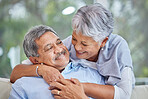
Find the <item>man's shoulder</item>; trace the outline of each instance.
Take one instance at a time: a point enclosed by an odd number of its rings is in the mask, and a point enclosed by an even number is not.
[[[16,81],[14,84],[23,86],[27,84],[31,84],[30,85],[34,83],[34,84],[40,82],[44,82],[44,79],[40,77],[23,77],[17,80]]]
[[[48,89],[49,86],[45,81],[43,78],[37,77],[23,77],[19,79],[13,84],[12,83],[12,87],[15,89],[18,89],[26,91],[26,92],[31,91],[29,92],[36,90],[37,90],[43,87],[46,88],[47,87]]]
[[[21,78],[20,79],[20,80],[25,82],[30,81],[28,82],[35,81],[40,81],[45,80],[43,78],[39,77],[23,77]]]
[[[39,77],[23,77],[19,79],[12,85],[13,93],[17,92],[17,93],[21,95],[19,96],[24,96],[29,98],[30,99],[43,99],[41,98],[46,99],[53,99],[49,89],[48,90],[49,85],[45,82],[43,78]],[[25,98],[24,98],[22,99],[27,99]],[[38,94],[35,93],[40,93]]]

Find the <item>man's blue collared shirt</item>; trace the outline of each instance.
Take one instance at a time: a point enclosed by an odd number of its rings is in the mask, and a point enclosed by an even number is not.
[[[22,77],[22,78],[17,80],[12,86],[12,88],[9,99],[54,99],[53,96],[48,88],[49,88],[49,85],[45,82],[43,78],[37,77]],[[65,79],[75,78],[79,80],[80,82],[84,82],[100,84],[106,84],[104,83],[104,79],[98,72],[98,71],[89,67],[82,66],[82,65],[78,63],[72,64],[74,63],[69,63],[63,71],[62,74],[63,75]]]

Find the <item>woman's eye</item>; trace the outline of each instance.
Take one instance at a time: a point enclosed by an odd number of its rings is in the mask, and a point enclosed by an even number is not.
[[[76,41],[75,37],[74,39],[73,37],[72,40]]]
[[[87,46],[87,45],[82,43],[83,46]]]
[[[54,48],[52,47],[48,48],[50,49]]]

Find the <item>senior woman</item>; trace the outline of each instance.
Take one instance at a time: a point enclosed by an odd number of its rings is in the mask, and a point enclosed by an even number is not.
[[[114,34],[112,34],[113,30],[114,23],[113,18],[111,12],[105,9],[101,4],[97,3],[98,4],[94,4],[86,6],[81,7],[74,16],[72,20],[72,24],[73,32],[72,36],[67,37],[63,42],[66,46],[68,49],[70,53],[70,60],[74,62],[75,63],[84,65],[98,70],[98,71],[105,79],[105,84],[107,85],[100,85],[92,84],[91,87],[91,93],[93,93],[88,95],[90,96],[95,98],[108,99],[129,99],[132,91],[132,87],[134,86],[134,79],[132,61],[129,48],[127,43],[121,36]],[[36,69],[37,65],[29,65],[29,67],[25,65],[21,64],[15,67],[11,75],[11,82],[13,82],[17,79],[23,76],[37,76],[36,71]],[[61,74],[52,68],[51,67],[43,66],[39,66],[38,70],[38,74],[41,76],[49,83],[54,80],[56,80],[60,78],[62,78]],[[85,89],[88,86],[84,86]],[[88,96],[87,92],[84,93],[86,93]],[[89,92],[90,94],[90,89]]]

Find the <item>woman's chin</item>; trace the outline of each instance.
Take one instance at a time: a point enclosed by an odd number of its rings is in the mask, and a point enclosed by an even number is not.
[[[77,55],[76,54],[77,58],[82,59],[86,59],[86,57],[82,55]]]

